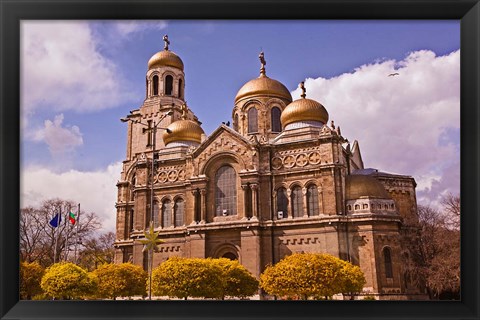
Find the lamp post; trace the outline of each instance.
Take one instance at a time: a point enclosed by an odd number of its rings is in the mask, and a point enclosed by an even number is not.
[[[155,160],[156,138],[156,134],[157,128],[165,130],[169,133],[172,132],[167,128],[157,127],[165,117],[174,113],[171,110],[163,114],[157,122],[153,121],[152,127],[146,124],[139,121],[135,121],[130,118],[122,118],[121,121],[124,122],[131,121],[142,125],[148,127],[143,129],[143,132],[150,131],[149,134],[153,134],[152,141],[152,157],[150,177],[151,182],[150,189],[150,212],[151,214],[149,227],[153,237],[153,230],[155,226],[155,220],[153,204],[154,192],[154,180]],[[149,284],[149,300],[151,300],[151,287],[153,256],[153,251],[155,246],[147,246],[148,254],[148,262]],[[146,240],[155,242],[158,235],[158,232],[152,241],[152,239]]]

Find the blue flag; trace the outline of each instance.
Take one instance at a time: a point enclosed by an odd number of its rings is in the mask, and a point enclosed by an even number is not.
[[[51,226],[55,228],[60,224],[61,220],[61,214],[59,213],[57,213],[54,217],[49,223]]]

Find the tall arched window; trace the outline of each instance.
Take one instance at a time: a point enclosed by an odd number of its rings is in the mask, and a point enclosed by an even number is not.
[[[216,216],[229,215],[233,215],[237,214],[237,205],[236,207],[237,200],[236,175],[235,171],[231,166],[226,165],[219,168],[215,176],[215,204],[216,208],[215,212]]]
[[[254,133],[258,132],[258,112],[256,108],[253,107],[248,110],[248,133]]]
[[[318,191],[317,186],[312,184],[307,189],[307,208],[308,216],[316,216],[319,214],[318,195]]]
[[[173,77],[171,75],[167,75],[165,78],[165,95],[172,95],[173,87]]]
[[[195,199],[194,216],[194,221],[200,221],[201,219],[201,197],[200,190],[197,188],[194,195]]]
[[[271,131],[274,132],[281,132],[281,121],[280,123],[281,112],[279,108],[277,107],[273,107],[271,110]]]
[[[252,191],[250,187],[250,184],[248,184],[245,189],[245,216],[248,218],[252,217]]]
[[[170,227],[171,225],[172,208],[171,204],[171,200],[167,199],[163,201],[162,210],[162,227]]]
[[[286,189],[282,187],[277,190],[277,215],[279,211],[283,213],[283,217],[286,218],[288,214],[288,201],[287,196]]]
[[[185,201],[181,198],[180,198],[175,201],[175,205],[174,209],[175,217],[174,225],[177,226],[183,226],[184,224],[184,219],[185,205]]]
[[[303,199],[302,190],[300,186],[295,186],[292,190],[291,196],[292,208],[292,217],[294,218],[303,216]]]
[[[181,98],[182,98],[183,93],[182,88],[182,79],[179,79],[178,90],[178,97]]]
[[[385,274],[386,278],[393,278],[392,262],[391,257],[391,252],[390,248],[386,247],[383,250],[384,261],[385,267]]]
[[[160,227],[160,218],[161,218],[159,214],[159,204],[156,200],[153,205],[154,210],[154,226],[156,229],[159,225]]]
[[[153,82],[153,95],[158,95],[159,83],[159,77],[156,75],[155,75],[152,80]]]

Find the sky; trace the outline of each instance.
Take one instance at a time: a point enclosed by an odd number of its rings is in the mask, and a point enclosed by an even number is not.
[[[22,20],[21,25],[21,120],[21,207],[37,206],[45,199],[58,198],[81,203],[82,210],[95,213],[102,219],[104,231],[114,231],[115,219],[116,184],[120,177],[121,163],[126,157],[126,125],[118,120],[141,106],[145,98],[145,77],[149,58],[163,48],[162,36],[168,33],[171,50],[181,57],[185,66],[185,97],[189,107],[198,117],[207,136],[223,122],[230,120],[235,96],[243,84],[259,75],[260,63],[257,55],[264,50],[267,76],[283,83],[291,92],[294,100],[300,97],[299,82],[305,81],[307,97],[323,104],[348,141],[358,140],[365,167],[415,177],[418,204],[438,207],[443,194],[460,194],[460,23],[456,20],[355,21],[325,20],[266,21],[178,20],[152,21],[36,21]],[[392,72],[400,75],[389,77]]]

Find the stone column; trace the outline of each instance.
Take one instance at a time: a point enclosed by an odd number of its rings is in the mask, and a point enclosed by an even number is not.
[[[273,197],[273,201],[272,205],[274,209],[273,211],[274,213],[272,219],[272,220],[276,220],[278,219],[278,215],[277,198],[277,191],[275,190],[274,189],[272,193]]]
[[[302,207],[303,213],[303,217],[308,217],[308,210],[307,195],[308,191],[307,188],[302,188],[303,204],[303,209]]]
[[[252,217],[254,220],[258,220],[258,203],[257,198],[258,184],[250,184],[251,191],[252,197]]]
[[[200,190],[201,196],[201,219],[200,223],[201,223],[205,224],[207,219],[206,218],[206,209],[207,211],[206,204],[206,189],[202,189]]]
[[[171,205],[171,224],[170,226],[174,227],[175,225],[175,200],[172,200]]]

